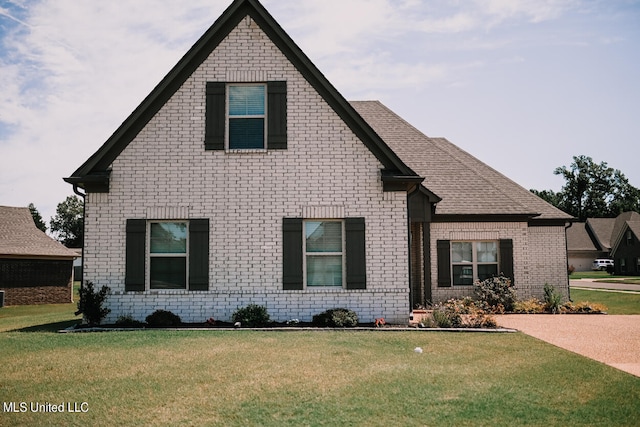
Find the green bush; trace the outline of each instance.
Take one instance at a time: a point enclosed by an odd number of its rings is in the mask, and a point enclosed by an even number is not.
[[[312,321],[314,325],[324,327],[354,327],[358,325],[358,316],[354,311],[343,308],[334,308],[313,316],[313,320]]]
[[[160,309],[155,311],[151,314],[146,317],[146,322],[149,326],[154,327],[172,327],[181,325],[181,318],[175,314],[170,311]]]
[[[267,326],[270,322],[270,317],[266,307],[264,306],[254,304],[250,304],[243,308],[239,308],[233,313],[232,318],[233,322],[240,322],[242,326],[251,327],[262,327]]]
[[[109,294],[110,288],[104,285],[99,291],[95,292],[93,282],[89,281],[80,287],[79,292],[79,300],[77,305],[78,309],[75,313],[75,315],[83,314],[85,321],[90,325],[99,325],[111,310],[103,307],[103,304]]]
[[[474,282],[474,292],[480,301],[486,304],[491,311],[499,313],[513,311],[515,303],[517,299],[515,286],[509,278],[502,276],[496,276],[480,281]]]
[[[546,283],[544,287],[544,294],[545,310],[555,314],[559,313],[562,305],[562,295],[558,293],[552,285]]]

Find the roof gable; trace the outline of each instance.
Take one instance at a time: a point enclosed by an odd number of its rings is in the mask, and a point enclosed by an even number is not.
[[[405,178],[412,182],[421,181],[420,177],[403,162],[400,158],[354,109],[325,77],[257,0],[235,0],[132,113],[103,145],[65,181],[77,186],[97,192],[108,192],[109,166],[189,77],[207,58],[230,32],[248,15],[259,25],[261,29],[376,157],[396,180]]]
[[[57,257],[72,258],[77,256],[76,253],[50,237],[36,227],[30,212],[28,208],[16,207],[0,206],[0,256],[19,257]]]
[[[625,235],[628,229],[638,238],[640,238],[640,214],[636,212],[631,211],[629,212],[623,212],[615,218],[615,225],[614,225],[611,237],[611,253],[613,254],[617,251],[618,247],[625,238]]]

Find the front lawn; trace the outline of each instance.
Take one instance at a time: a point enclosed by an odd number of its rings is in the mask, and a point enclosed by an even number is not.
[[[607,281],[608,279],[627,279],[636,280],[640,279],[639,277],[626,276],[616,275],[612,275],[604,271],[583,271],[579,272],[574,272],[569,275],[569,279],[573,280],[586,279],[598,279],[603,281]],[[618,283],[618,280],[614,281]]]
[[[571,299],[575,302],[582,302],[587,301],[591,303],[598,303],[607,306],[607,313],[611,315],[636,315],[640,314],[640,294],[627,293],[611,291],[597,290],[588,290],[571,288]]]
[[[65,321],[60,312],[52,317],[34,315],[22,331],[0,332],[0,365],[3,369],[0,385],[4,412],[0,424],[33,426],[48,425],[203,425],[240,426],[326,425],[409,426],[434,425],[546,425],[634,425],[640,417],[640,379],[631,375],[519,333],[381,332],[325,331],[312,332],[208,331],[151,331],[58,334],[44,331],[50,327],[43,323]],[[27,321],[16,322],[6,307],[0,310],[0,330],[8,330]],[[30,412],[30,404],[64,405],[65,413]],[[21,402],[26,403],[27,412],[6,412],[11,401],[19,411]],[[70,308],[65,320],[72,321],[74,306]],[[415,347],[422,347],[423,353],[414,352]]]

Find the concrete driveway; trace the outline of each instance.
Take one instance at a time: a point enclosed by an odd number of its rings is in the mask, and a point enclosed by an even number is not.
[[[503,327],[516,329],[526,334],[560,347],[606,364],[636,376],[640,377],[640,315],[579,315],[575,314],[555,315],[538,314],[534,315],[518,314],[496,315],[497,324]]]

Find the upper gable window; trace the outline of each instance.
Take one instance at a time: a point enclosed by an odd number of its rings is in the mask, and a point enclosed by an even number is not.
[[[263,149],[267,146],[265,145],[266,125],[266,86],[262,84],[258,85],[229,85],[227,90],[228,96],[228,127],[227,146],[229,150],[244,149]]]
[[[280,150],[287,149],[287,81],[270,81],[265,83],[247,83],[207,82],[206,91],[205,150],[227,150],[232,152],[246,150]]]

